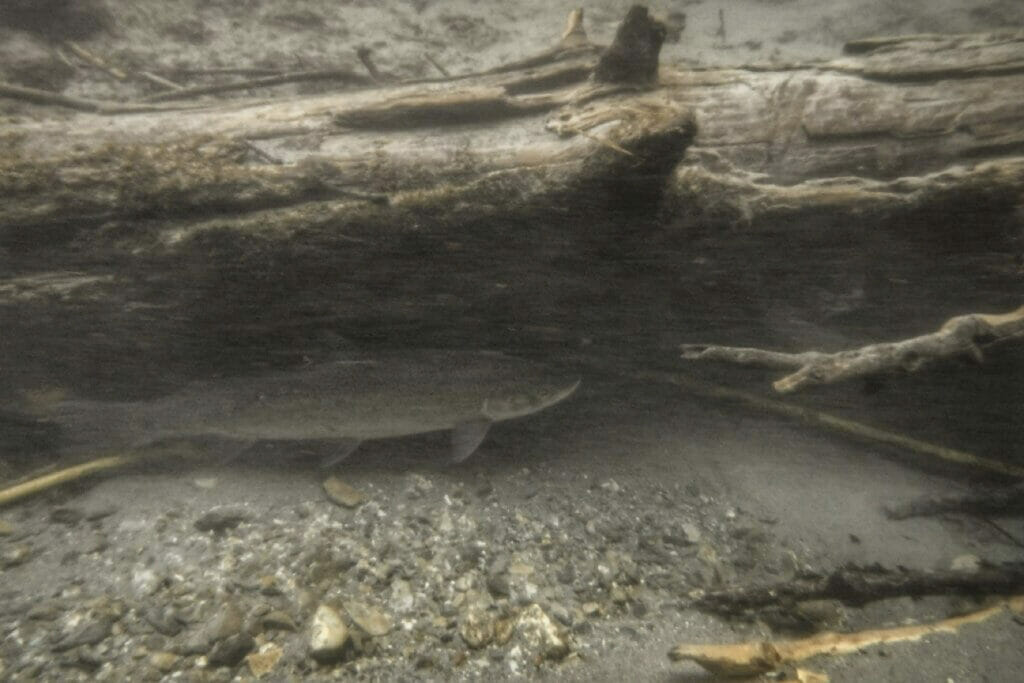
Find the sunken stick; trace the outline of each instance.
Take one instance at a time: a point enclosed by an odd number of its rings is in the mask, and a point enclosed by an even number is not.
[[[781,369],[796,369],[796,371],[774,382],[773,387],[778,393],[790,393],[812,385],[834,383],[894,371],[915,372],[938,359],[968,356],[979,362],[983,361],[982,347],[1005,341],[1024,339],[1024,305],[1007,314],[969,314],[951,318],[936,332],[896,342],[874,344],[837,353],[809,352],[790,354],[759,349],[697,344],[683,344],[681,357],[688,360],[713,360]]]

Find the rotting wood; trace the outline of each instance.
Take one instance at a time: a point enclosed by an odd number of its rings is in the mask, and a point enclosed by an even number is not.
[[[547,344],[546,330],[557,327],[560,341],[599,338],[625,340],[650,358],[659,312],[611,310],[603,279],[615,263],[646,263],[660,257],[667,274],[653,281],[620,268],[613,287],[637,288],[622,300],[650,303],[670,283],[697,281],[686,251],[690,230],[720,234],[725,251],[746,228],[813,233],[829,240],[837,223],[901,231],[918,212],[941,211],[947,205],[978,206],[990,217],[1011,216],[1024,184],[1017,73],[978,69],[1011,50],[1024,50],[1024,41],[973,36],[927,56],[954,69],[966,49],[978,74],[946,81],[882,82],[857,72],[858,59],[883,64],[885,55],[869,51],[843,58],[842,70],[820,63],[803,68],[679,69],[662,64],[655,83],[610,85],[590,81],[601,48],[581,41],[483,73],[288,98],[263,97],[149,106],[160,111],[111,116],[99,113],[4,123],[0,138],[0,259],[11,273],[0,285],[0,324],[15,341],[5,347],[6,360],[29,360],[45,375],[53,358],[89,358],[88,363],[65,362],[61,378],[76,377],[74,389],[93,390],[86,371],[96,351],[149,372],[155,356],[175,358],[189,372],[199,372],[181,348],[198,355],[247,340],[270,356],[331,351],[330,338],[409,340],[514,348]],[[104,280],[57,296],[2,297],[4,283],[69,272]],[[904,447],[920,442],[783,407],[779,413]],[[63,340],[48,335],[40,320],[73,321],[83,333]],[[961,452],[928,446],[929,455],[988,468],[996,465]],[[46,351],[25,347],[40,337]],[[911,52],[919,42],[895,41]]]
[[[672,649],[667,655],[674,661],[693,661],[715,675],[730,677],[752,676],[771,672],[785,665],[799,662],[821,655],[833,656],[854,653],[873,645],[898,642],[913,642],[931,634],[954,634],[964,626],[980,623],[1007,612],[1018,615],[1024,612],[1024,596],[1014,596],[975,612],[930,623],[847,633],[824,632],[803,639],[772,641],[763,640],[724,645],[716,644],[682,644]]]
[[[682,358],[689,360],[718,361],[782,369],[796,369],[796,371],[774,382],[773,387],[778,393],[790,393],[813,385],[828,384],[897,371],[910,373],[915,372],[940,359],[969,357],[980,363],[984,358],[982,347],[1003,341],[1024,339],[1024,305],[1008,314],[970,314],[950,318],[937,332],[898,342],[874,344],[836,353],[817,352],[785,353],[758,349],[686,343],[681,346]]]
[[[1007,516],[1024,514],[1024,486],[1019,485],[988,491],[984,493],[975,493],[957,496],[930,497],[886,506],[885,511],[888,519],[901,520],[913,517],[957,513],[976,515],[994,515]]]
[[[695,605],[700,609],[723,615],[749,615],[763,609],[788,609],[803,601],[833,599],[852,606],[861,606],[873,601],[902,596],[911,597],[954,594],[975,596],[1016,594],[1024,588],[1024,563],[1005,563],[1000,565],[984,564],[974,571],[948,570],[929,572],[906,569],[890,569],[879,565],[863,566],[848,564],[827,573],[808,576],[800,576],[783,582],[761,585],[732,587],[706,592],[696,598]]]

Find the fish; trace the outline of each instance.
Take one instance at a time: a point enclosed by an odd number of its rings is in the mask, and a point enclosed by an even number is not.
[[[49,417],[66,432],[71,444],[92,450],[137,449],[168,440],[214,437],[236,443],[240,451],[259,441],[332,441],[338,444],[328,466],[341,462],[364,441],[451,430],[451,460],[461,463],[478,449],[493,423],[527,416],[551,407],[570,397],[580,385],[580,378],[554,371],[542,364],[494,352],[476,351],[417,351],[339,359],[261,375],[233,377],[192,383],[175,393],[145,401],[126,402],[63,400]]]

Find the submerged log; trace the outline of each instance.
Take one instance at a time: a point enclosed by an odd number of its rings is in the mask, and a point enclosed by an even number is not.
[[[23,117],[0,126],[0,292],[1,362],[19,371],[2,377],[4,393],[58,377],[83,392],[103,392],[99,367],[136,391],[160,391],[161,384],[224,368],[224,356],[259,347],[269,355],[251,363],[289,362],[335,347],[342,340],[426,344],[580,343],[599,336],[633,341],[653,318],[650,280],[622,286],[622,264],[655,259],[672,235],[745,226],[812,231],[845,219],[878,223],[969,204],[994,214],[1011,212],[1024,190],[1024,116],[1016,96],[1024,87],[1024,32],[982,36],[908,38],[858,43],[839,61],[809,65],[691,70],[661,66],[651,82],[650,50],[658,40],[658,24],[645,15],[643,79],[593,77],[602,53],[578,32],[543,56],[477,75],[278,100],[271,98],[151,105],[126,114],[88,112],[52,118]],[[687,263],[672,256],[656,267],[671,281]],[[603,64],[623,64],[618,38],[613,59]]]

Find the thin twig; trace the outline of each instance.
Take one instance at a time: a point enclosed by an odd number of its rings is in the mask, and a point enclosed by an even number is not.
[[[92,66],[105,72],[117,80],[122,81],[127,79],[127,74],[122,70],[116,67],[107,64],[105,60],[94,54],[74,41],[65,41],[64,45],[76,55]]]
[[[175,69],[170,71],[176,75],[188,77],[191,76],[209,76],[232,75],[254,77],[280,75],[286,72],[279,69],[248,67],[226,67],[222,68],[186,69]]]
[[[167,106],[156,104],[143,104],[101,101],[72,97],[49,91],[23,87],[0,82],[0,97],[18,100],[43,105],[59,106],[80,111],[109,115],[127,113],[138,113],[177,110],[183,106]]]
[[[185,87],[163,77],[148,71],[141,71],[137,74],[142,78],[162,87],[172,90],[181,90]]]
[[[3,83],[0,83],[0,97],[30,102],[35,104],[52,105],[88,112],[99,112],[106,106],[103,102],[68,96],[49,91]]]
[[[451,78],[450,72],[442,65],[429,53],[425,53],[426,60],[446,78]]]
[[[289,73],[223,84],[190,87],[171,92],[153,95],[143,99],[144,102],[160,102],[233,91],[261,88],[296,82],[326,80],[337,80],[359,85],[368,85],[373,83],[372,79],[355,73],[348,69],[330,69]]]
[[[122,455],[116,455],[101,458],[44,475],[35,477],[13,486],[0,490],[0,506],[4,506],[60,485],[83,478],[93,473],[123,466],[134,462],[138,459],[134,456]]]

